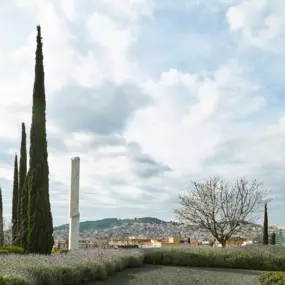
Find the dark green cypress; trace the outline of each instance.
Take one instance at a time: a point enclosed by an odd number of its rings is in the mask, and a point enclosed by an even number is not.
[[[267,207],[267,203],[265,203],[264,212],[264,220],[263,235],[263,243],[264,245],[268,245],[269,241],[268,232],[268,218]]]
[[[0,186],[0,246],[3,246],[4,244],[4,230],[3,215],[3,210],[2,195],[2,190]]]
[[[276,233],[274,232],[270,234],[270,239],[269,240],[271,245],[275,245],[276,243]]]
[[[26,252],[28,251],[27,246],[28,248],[28,197],[29,199],[28,190],[29,180],[29,176],[27,175],[22,189],[21,202],[20,217],[21,215],[20,223],[21,221],[20,227],[20,229],[19,240],[20,238],[19,245],[26,250],[24,251]]]
[[[49,189],[49,175],[48,158],[46,132],[46,104],[44,80],[44,74],[43,57],[41,35],[41,29],[39,25],[37,28],[37,47],[36,52],[35,75],[33,95],[32,121],[30,135],[30,155],[28,192],[29,190],[28,215],[28,245],[27,250],[29,253],[50,254],[54,243],[53,234],[53,224],[50,204]]]
[[[23,198],[23,189],[26,177],[27,171],[27,160],[26,139],[26,134],[25,125],[23,122],[22,124],[21,145],[20,150],[20,154],[19,175],[19,189],[18,210],[18,235],[20,239],[23,231],[22,226],[22,221],[23,219],[27,219],[27,208],[25,204],[24,207],[26,207],[26,209],[22,214],[22,209],[21,211],[22,205],[21,205]]]
[[[17,154],[15,154],[14,167],[14,172],[13,191],[12,210],[12,241],[13,245],[16,245],[17,243],[18,225],[18,201],[19,197],[18,196],[19,192],[18,175],[18,163]]]

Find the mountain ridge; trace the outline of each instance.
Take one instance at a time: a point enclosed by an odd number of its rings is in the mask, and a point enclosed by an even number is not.
[[[123,219],[113,218],[107,218],[98,220],[90,221],[86,221],[80,222],[79,226],[81,231],[93,229],[104,229],[112,227],[120,226],[127,223],[136,223],[134,222],[140,223],[159,224],[163,224],[170,223],[154,217],[142,217],[140,218],[132,218],[134,219],[127,218]],[[54,230],[65,230],[69,229],[69,224],[65,224],[58,226],[54,227]]]

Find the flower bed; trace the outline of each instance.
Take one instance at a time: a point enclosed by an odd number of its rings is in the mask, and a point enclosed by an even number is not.
[[[85,284],[99,280],[105,280],[109,276],[113,275],[118,271],[125,269],[123,268],[137,267],[141,266],[143,262],[143,254],[138,252],[128,251],[102,250],[81,250],[58,255],[45,256],[41,255],[20,255],[18,254],[0,255],[0,285],[28,285],[32,284],[43,285],[68,285]]]
[[[50,256],[36,255],[8,254],[0,254],[0,285],[66,285],[87,284],[99,280],[104,280],[117,272],[129,267],[140,267],[143,263],[161,265],[167,265],[227,268],[262,270],[267,271],[285,271],[285,248],[270,246],[256,246],[232,248],[191,247],[187,248],[178,248],[174,246],[169,248],[141,250],[133,249],[124,249],[120,250],[106,249],[98,249],[71,251],[64,254],[55,254]],[[263,285],[274,284],[273,281],[278,280],[279,284],[285,284],[285,277],[284,273],[278,272],[273,273],[265,273],[259,278]]]

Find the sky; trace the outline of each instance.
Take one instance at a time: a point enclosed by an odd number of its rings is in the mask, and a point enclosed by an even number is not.
[[[152,216],[166,220],[176,220],[172,210],[178,207],[178,195],[189,188],[190,181],[204,181],[216,175],[231,182],[243,176],[249,180],[256,179],[263,182],[272,199],[268,208],[270,225],[284,225],[285,207],[285,81],[285,0],[105,0],[91,1],[85,0],[0,0],[0,178],[3,194],[4,216],[7,223],[11,217],[13,166],[14,154],[20,150],[21,123],[25,121],[28,135],[30,130],[36,41],[36,26],[40,24],[42,28],[47,108],[47,132],[50,175],[50,195],[54,226],[68,222],[68,216],[71,158],[77,156],[81,158],[80,181],[80,221],[112,217],[125,218]]]

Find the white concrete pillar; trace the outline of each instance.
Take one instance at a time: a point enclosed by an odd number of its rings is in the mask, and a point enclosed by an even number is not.
[[[80,165],[80,157],[76,157],[71,159],[71,179],[69,209],[69,216],[70,220],[69,225],[69,249],[71,250],[75,250],[79,248],[79,224],[80,220],[79,205],[79,187]]]

